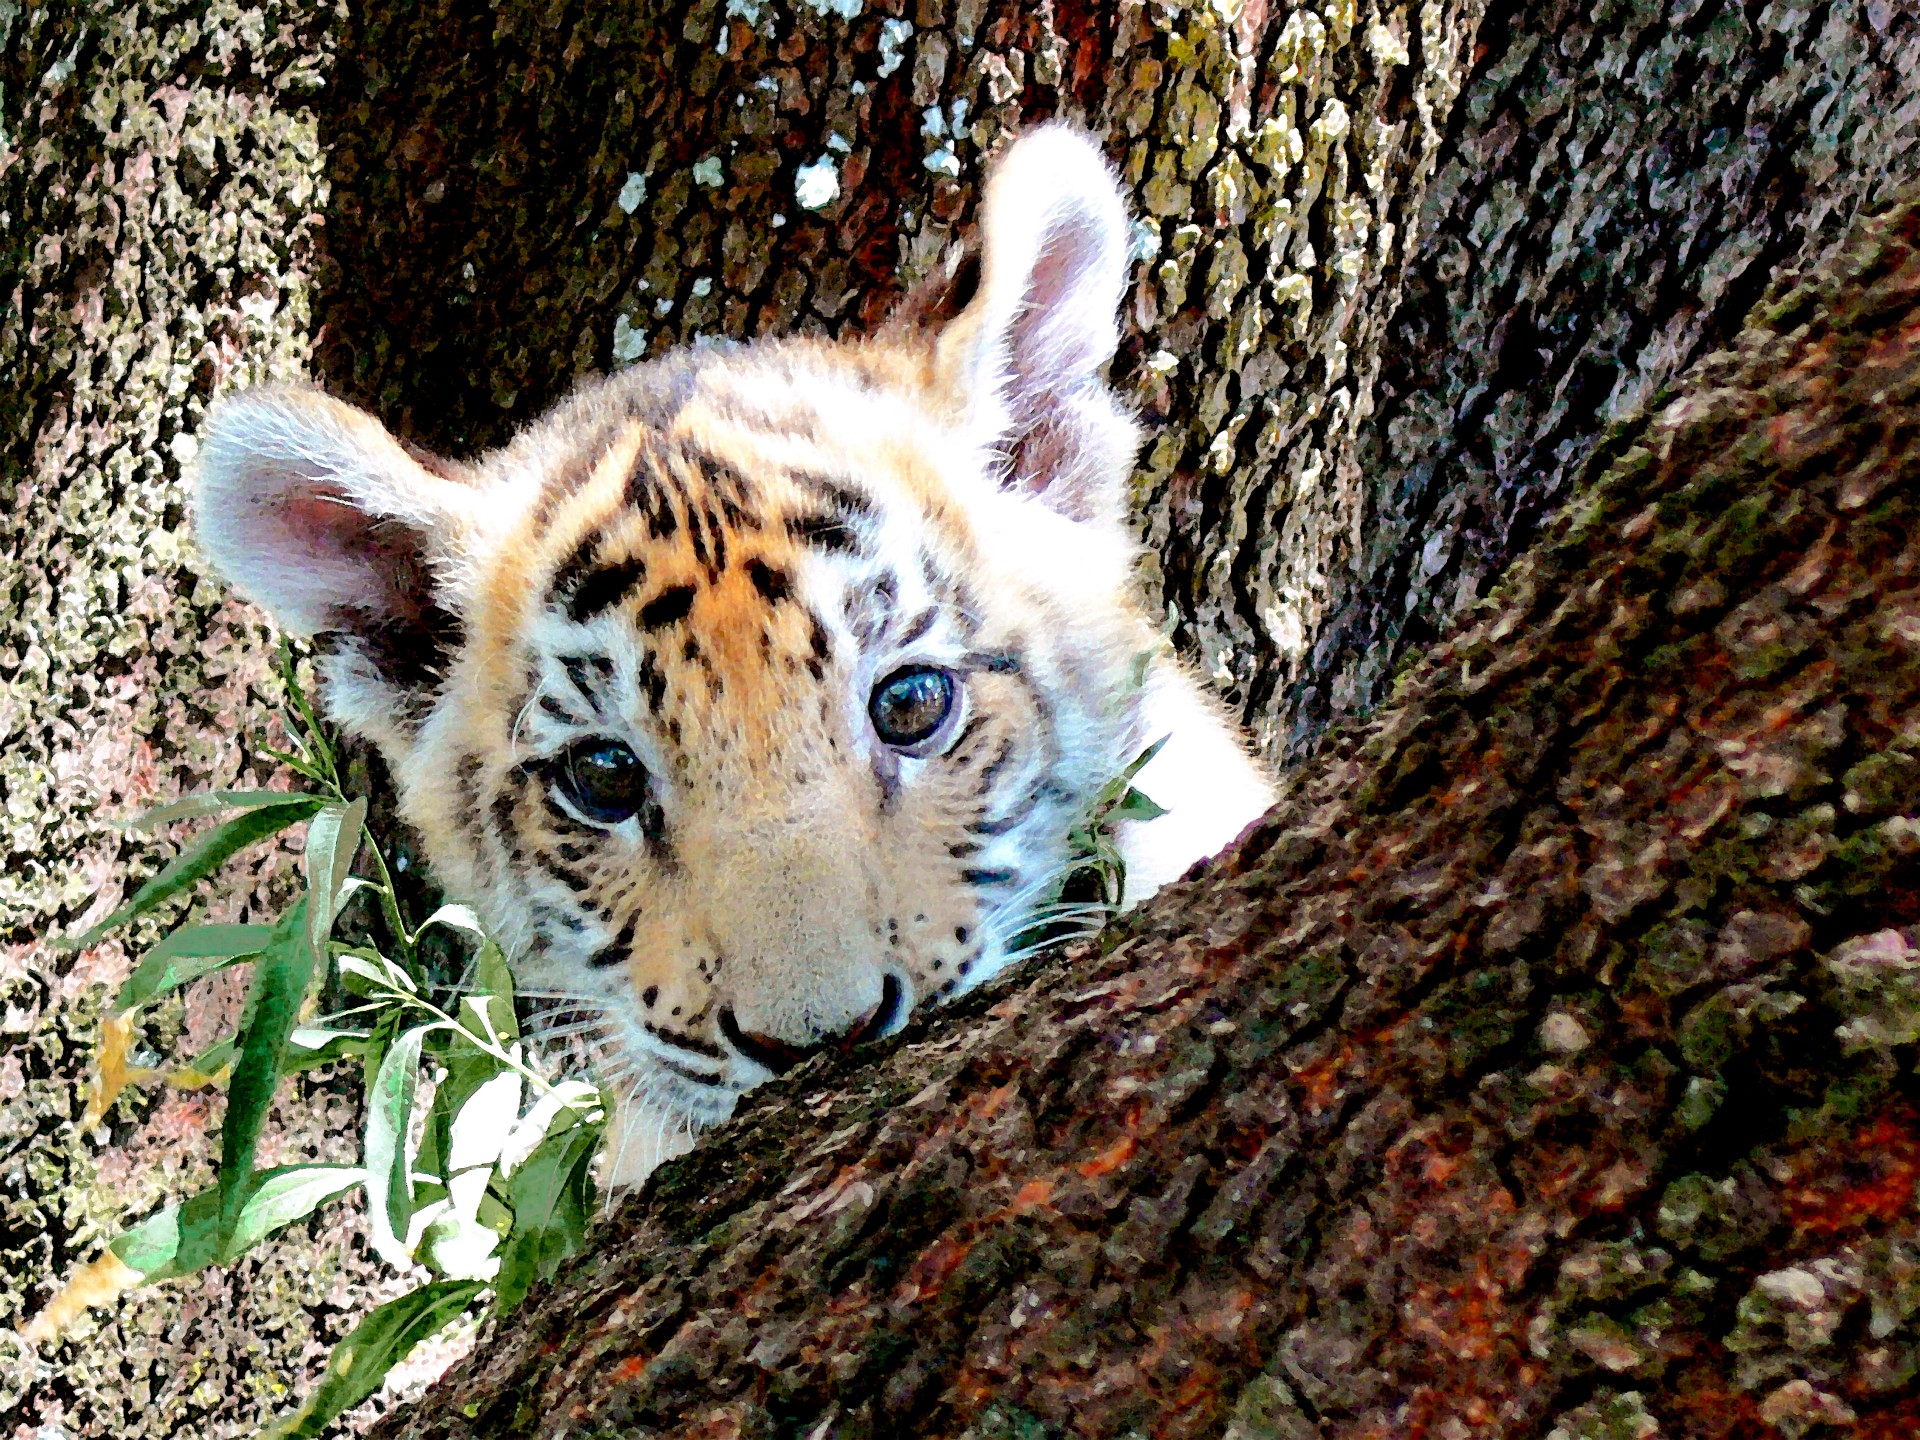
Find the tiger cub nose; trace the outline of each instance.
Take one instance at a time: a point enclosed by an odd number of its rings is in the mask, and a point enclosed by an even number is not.
[[[723,1037],[743,1055],[779,1076],[813,1054],[830,1047],[845,1049],[885,1035],[897,1026],[905,1014],[905,988],[895,973],[884,974],[882,998],[873,1008],[855,1020],[844,1032],[801,1044],[749,1031],[740,1026],[732,1006],[722,1007],[718,1018]]]

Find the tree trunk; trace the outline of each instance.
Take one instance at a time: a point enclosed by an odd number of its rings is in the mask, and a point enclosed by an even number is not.
[[[191,6],[0,7],[0,527],[0,769],[8,861],[0,882],[0,1114],[7,1178],[0,1238],[0,1338],[132,1211],[203,1185],[220,1106],[206,1095],[129,1094],[94,1135],[75,1131],[99,1011],[145,933],[78,957],[48,953],[40,938],[104,913],[154,862],[111,821],[184,790],[249,779],[248,746],[274,734],[263,627],[195,576],[179,482],[205,402],[221,389],[303,367],[424,443],[459,450],[499,440],[582,373],[690,339],[867,324],[966,227],[982,156],[1007,127],[1062,112],[1106,136],[1146,222],[1122,374],[1156,431],[1134,499],[1169,613],[1276,751],[1376,698],[1386,664],[1492,575],[1571,476],[1609,412],[1589,395],[1594,367],[1618,366],[1630,401],[1727,334],[1767,266],[1813,255],[1883,180],[1914,168],[1911,6],[1766,7],[1739,39],[1708,3],[1669,32],[1650,15],[1553,5],[1495,17],[1461,108],[1480,0],[1421,6],[978,0],[712,0],[704,5],[330,5],[318,0],[204,0]],[[327,1347],[375,1297],[353,1216],[336,1213],[228,1271],[132,1296],[37,1366],[0,1363],[0,1413],[79,1435],[240,1434],[309,1380]],[[311,1083],[280,1114],[281,1157],[341,1158],[353,1143],[356,1099]],[[1641,278],[1705,217],[1717,255],[1755,258],[1710,294],[1689,261],[1643,305]],[[1514,116],[1546,115],[1549,61],[1586,88],[1566,115],[1639,115],[1604,144],[1542,121],[1513,143]],[[1554,344],[1539,388],[1498,323],[1518,295]],[[219,915],[239,919],[280,892],[285,862],[263,858]],[[1711,89],[1689,149],[1658,147],[1656,117]],[[1637,215],[1636,188],[1689,195],[1683,225]],[[1588,204],[1622,227],[1562,245],[1554,227]],[[205,1040],[232,1017],[210,999],[165,1022]],[[1524,166],[1546,137],[1578,183],[1539,184]],[[1398,280],[1417,233],[1416,298],[1388,337]],[[1445,171],[1426,222],[1412,224],[1450,125]],[[1496,406],[1469,393],[1493,351]],[[1368,420],[1385,363],[1387,406]]]
[[[1360,432],[1359,468],[1367,490],[1363,539],[1335,587],[1341,592],[1276,720],[1296,756],[1332,721],[1366,714],[1379,703],[1396,668],[1488,589],[1558,504],[1604,428],[1647,408],[1690,363],[1733,340],[1755,298],[1778,276],[1811,268],[1860,216],[1883,206],[1920,171],[1920,4],[1759,5],[1710,0],[1639,6],[1495,1],[1480,31],[1480,54],[1453,119],[1424,215],[1403,303],[1386,336],[1375,411]]]
[[[1417,663],[1391,709],[1296,772],[1278,807],[1230,856],[1074,958],[979,997],[968,1020],[925,1020],[879,1064],[799,1073],[654,1182],[585,1256],[414,1411],[381,1424],[383,1436],[1286,1436],[1910,1436],[1920,1428],[1920,1083],[1914,1076],[1920,1025],[1920,762],[1920,202],[1869,226],[1817,283],[1765,300],[1735,349],[1708,359],[1656,418],[1612,432],[1563,515],[1467,631]]]
[[[330,9],[304,0],[206,0],[206,4],[0,4],[0,825],[0,1361],[0,1434],[77,1437],[246,1434],[312,1373],[381,1276],[358,1242],[359,1217],[341,1210],[233,1267],[132,1297],[90,1321],[60,1350],[32,1358],[13,1333],[77,1263],[93,1258],[125,1220],[208,1184],[220,1105],[205,1092],[128,1095],[92,1134],[78,1130],[100,1015],[152,926],[78,956],[48,951],[44,939],[102,917],[153,864],[153,843],[124,835],[115,821],[186,790],[266,780],[245,756],[272,733],[265,624],[194,574],[179,480],[205,400],[217,388],[299,365],[308,348],[310,275],[325,181],[314,108],[330,68]],[[308,1085],[278,1107],[272,1144],[279,1160],[347,1158],[355,1144],[357,1097]],[[200,998],[153,1038],[190,1054],[234,1020],[224,996]],[[218,901],[226,919],[285,894],[286,861],[266,856]]]

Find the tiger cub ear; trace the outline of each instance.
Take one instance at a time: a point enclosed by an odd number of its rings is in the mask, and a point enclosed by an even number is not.
[[[937,379],[965,411],[982,444],[1010,457],[1006,485],[1042,497],[1051,507],[1077,520],[1120,520],[1125,482],[1138,445],[1137,430],[1106,382],[1105,371],[1118,345],[1117,315],[1127,278],[1129,239],[1126,209],[1115,173],[1091,138],[1064,125],[1049,124],[1026,133],[1007,149],[988,176],[982,208],[978,291],[934,342]]]
[[[214,406],[201,438],[193,503],[194,527],[200,548],[214,569],[290,632],[331,642],[324,668],[328,707],[337,720],[383,744],[405,741],[411,711],[437,680],[461,632],[443,583],[473,527],[479,491],[449,465],[430,470],[367,414],[307,387],[276,386],[248,391]]]

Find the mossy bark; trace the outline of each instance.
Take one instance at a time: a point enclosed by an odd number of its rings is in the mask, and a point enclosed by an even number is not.
[[[1275,811],[1229,856],[1079,954],[919,1027],[879,1063],[797,1074],[652,1184],[583,1256],[414,1410],[382,1423],[382,1436],[1539,1436],[1909,1436],[1920,1428],[1920,884],[1920,204],[1876,221],[1813,283],[1765,301],[1734,349],[1707,359],[1656,417],[1611,432],[1566,511],[1466,630],[1416,663],[1391,708],[1296,771]]]
[[[84,1323],[66,1345],[34,1355],[13,1334],[75,1264],[92,1258],[126,1218],[205,1185],[217,1146],[219,1097],[202,1092],[128,1095],[91,1134],[78,1129],[101,1011],[151,927],[81,955],[51,951],[44,941],[101,916],[155,865],[154,845],[123,833],[115,821],[188,789],[266,779],[246,762],[251,740],[273,732],[265,625],[195,574],[179,481],[205,399],[218,388],[300,368],[308,347],[314,240],[326,192],[317,117],[331,65],[332,5],[293,0],[205,0],[205,4],[0,4],[0,850],[0,1431],[77,1437],[245,1434],[311,1374],[378,1280],[345,1210],[232,1268],[134,1297]],[[269,1144],[278,1161],[346,1157],[358,1105],[351,1093],[306,1087],[279,1107]],[[224,918],[244,918],[286,893],[287,862],[256,857],[217,905]],[[233,1016],[224,992],[166,1017],[156,1038],[208,1044]]]

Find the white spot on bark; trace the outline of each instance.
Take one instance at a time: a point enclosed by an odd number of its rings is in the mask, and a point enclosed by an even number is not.
[[[646,342],[646,332],[634,327],[625,313],[618,315],[614,325],[612,344],[612,358],[616,364],[630,364],[639,358],[644,350]]]
[[[884,79],[896,72],[904,62],[904,47],[914,31],[911,22],[901,19],[888,19],[882,23],[878,49],[879,57],[877,75]]]
[[[799,167],[795,175],[795,195],[797,203],[804,209],[818,211],[832,203],[840,195],[840,184],[836,166],[831,156],[824,155],[813,164]]]

